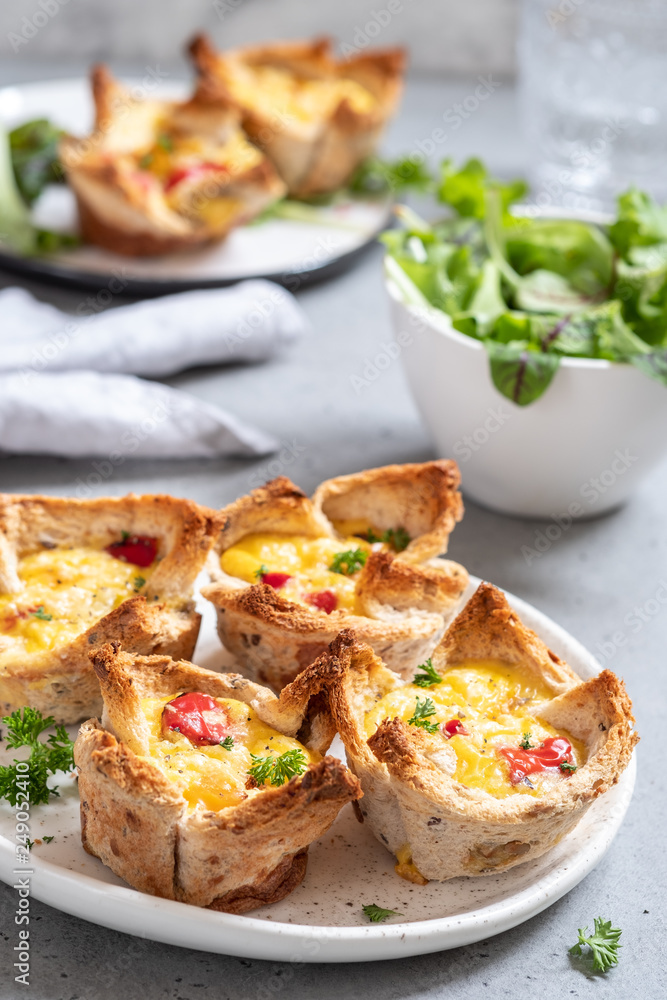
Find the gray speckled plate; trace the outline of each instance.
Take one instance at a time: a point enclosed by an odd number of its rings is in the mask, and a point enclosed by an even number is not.
[[[243,957],[299,962],[344,962],[388,959],[444,950],[479,941],[524,922],[563,896],[591,871],[608,849],[627,811],[635,780],[635,758],[616,786],[594,803],[578,826],[555,848],[541,858],[499,875],[414,886],[394,875],[392,857],[375,839],[367,826],[358,824],[350,807],[345,807],[326,836],[310,847],[307,877],[287,899],[244,916],[228,915],[150,896],[129,888],[80,846],[77,788],[73,779],[63,779],[60,798],[31,810],[30,838],[55,837],[51,844],[37,843],[31,851],[31,894],[52,906],[104,926],[170,944]],[[585,679],[600,670],[594,658],[565,631],[525,602],[508,595],[516,613]],[[220,669],[232,663],[217,641],[211,606],[204,606],[204,624],[194,660],[203,666]],[[15,880],[14,811],[4,803],[0,809],[0,878],[11,885]],[[369,902],[400,911],[401,915],[382,925],[369,924],[360,908]],[[341,745],[335,743],[332,752],[343,757]]]

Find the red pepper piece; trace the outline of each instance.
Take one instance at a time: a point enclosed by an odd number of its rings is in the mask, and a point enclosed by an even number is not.
[[[216,745],[221,743],[230,732],[227,712],[209,695],[199,692],[193,692],[179,696],[164,707],[162,718],[163,731],[176,731],[187,737],[192,743],[199,745]]]
[[[261,577],[262,582],[272,587],[277,590],[281,589],[286,583],[286,582],[292,578],[290,574],[274,572],[263,573]]]
[[[560,773],[560,765],[565,762],[573,764],[572,747],[569,741],[563,737],[553,737],[545,740],[540,747],[528,750],[517,747],[508,746],[498,747],[498,752],[506,758],[510,766],[510,780],[512,784],[516,784],[524,780],[528,774],[551,771]]]
[[[106,547],[106,551],[116,559],[145,568],[151,565],[156,558],[157,550],[157,538],[133,535],[125,538]]]
[[[304,595],[306,602],[323,611],[329,614],[337,608],[338,599],[336,594],[329,590],[322,591]]]
[[[218,171],[222,173],[228,173],[227,168],[223,165],[215,163],[205,162],[195,165],[176,169],[166,180],[164,186],[164,191],[167,192],[185,179],[194,180],[212,171]]]
[[[448,738],[450,738],[455,735],[470,735],[458,718],[455,718],[448,721],[441,726],[444,735]]]

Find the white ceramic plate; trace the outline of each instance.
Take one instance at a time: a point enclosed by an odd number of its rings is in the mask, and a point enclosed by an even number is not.
[[[479,941],[524,922],[562,897],[592,870],[608,849],[629,806],[635,779],[635,758],[617,785],[593,804],[581,822],[558,846],[541,858],[497,875],[416,886],[397,877],[393,870],[394,859],[375,839],[367,826],[358,823],[350,806],[346,806],[326,836],[310,847],[307,875],[287,899],[244,916],[229,915],[149,896],[130,888],[81,847],[76,783],[66,777],[61,784],[61,797],[48,805],[32,807],[30,823],[32,840],[53,835],[53,843],[34,845],[31,855],[31,895],[57,908],[100,925],[165,943],[242,957],[299,962],[344,962],[392,959],[448,949]],[[599,666],[592,656],[564,630],[523,601],[508,595],[518,615],[585,679],[598,673]],[[211,606],[207,606],[195,660],[201,665],[218,669],[232,663],[217,641]],[[11,885],[15,878],[14,812],[5,802],[0,809],[0,878]],[[360,907],[373,902],[403,914],[382,925],[369,924]]]
[[[126,282],[126,294],[152,295],[194,288],[216,287],[252,277],[264,277],[281,282],[293,291],[303,284],[343,270],[388,225],[390,201],[373,199],[348,199],[315,211],[313,222],[293,221],[280,218],[238,228],[222,243],[196,251],[151,258],[128,258],[90,245],[38,257],[21,257],[0,246],[0,265],[7,269],[81,287],[101,287],[120,275]],[[93,114],[89,81],[83,78],[0,88],[0,122],[9,129],[34,118],[45,117],[74,134],[85,135],[91,129]],[[38,227],[68,232],[76,232],[76,211],[73,194],[64,186],[53,186],[45,191],[33,208],[33,220]],[[187,92],[187,84],[147,85],[141,81],[128,81],[128,85],[150,89],[151,96],[181,99]]]

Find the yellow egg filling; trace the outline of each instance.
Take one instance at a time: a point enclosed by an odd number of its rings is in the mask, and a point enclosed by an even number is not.
[[[567,779],[565,773],[539,772],[529,774],[530,785],[525,782],[511,783],[508,761],[497,751],[500,746],[518,747],[525,734],[529,734],[531,747],[538,747],[547,737],[564,736],[572,743],[574,764],[579,767],[586,759],[585,745],[563,731],[559,731],[539,717],[539,705],[553,697],[553,691],[527,670],[492,660],[469,660],[446,671],[441,682],[425,688],[410,683],[393,689],[375,704],[365,716],[365,733],[369,738],[384,719],[398,717],[406,723],[420,713],[427,725],[438,725],[438,731],[433,733],[423,730],[430,745],[429,754],[447,749],[444,755],[451,756],[451,774],[454,779],[467,787],[480,789],[498,798],[519,794],[538,796],[555,782]],[[449,738],[439,729],[444,724],[457,718],[469,735],[455,734]],[[433,705],[424,705],[427,697]]]
[[[210,745],[195,746],[186,736],[172,730],[164,734],[162,730],[162,715],[165,705],[174,698],[160,699],[143,699],[142,708],[150,727],[149,748],[150,758],[179,789],[192,809],[199,805],[214,811],[237,804],[250,795],[257,794],[262,788],[247,788],[249,769],[253,763],[251,754],[259,757],[278,756],[290,750],[301,750],[308,764],[318,762],[322,758],[314,751],[310,751],[297,740],[282,734],[262,721],[252,707],[238,700],[218,698],[214,700],[227,711],[233,743],[232,749]]]
[[[366,556],[374,547],[359,537],[336,539],[328,536],[314,537],[296,535],[263,533],[248,535],[224,552],[221,558],[221,567],[226,574],[253,583],[260,582],[263,574],[281,573],[290,575],[290,579],[276,589],[286,600],[313,607],[307,599],[309,595],[330,591],[337,597],[337,608],[356,614],[356,582],[362,567],[361,562],[343,565],[347,569],[355,569],[352,573],[334,571],[330,568],[338,554],[359,550]]]
[[[20,592],[0,595],[0,662],[14,660],[17,654],[34,654],[50,650],[70,642],[129,597],[139,591],[151,574],[152,567],[144,568],[119,560],[105,551],[87,547],[45,549],[27,556],[19,561],[18,574],[24,585]]]

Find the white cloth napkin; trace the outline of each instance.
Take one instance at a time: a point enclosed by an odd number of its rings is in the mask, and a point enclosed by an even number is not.
[[[130,376],[80,371],[75,372],[35,374],[27,384],[22,373],[0,374],[0,450],[26,454],[54,454],[72,457],[100,456],[117,466],[129,458],[167,457],[172,458],[208,457],[230,454],[265,454],[275,450],[277,443],[274,438],[244,424],[231,414],[188,394],[159,383],[147,381]]]
[[[74,315],[65,314],[54,306],[37,301],[24,289],[13,287],[0,291],[0,370],[58,371],[79,369],[162,377],[195,365],[262,360],[271,357],[302,334],[307,328],[303,313],[291,294],[279,286],[264,280],[250,280],[229,288],[184,292],[103,311],[95,296],[84,296]]]
[[[165,376],[194,365],[264,360],[304,333],[307,321],[289,292],[267,281],[253,279],[230,288],[182,293],[104,311],[94,296],[85,297],[74,317],[39,301],[19,287],[0,290],[0,451],[29,454],[55,454],[69,457],[98,456],[117,464],[129,457],[203,457],[270,453],[279,445],[273,437],[243,423],[228,412],[181,391],[132,376]]]

